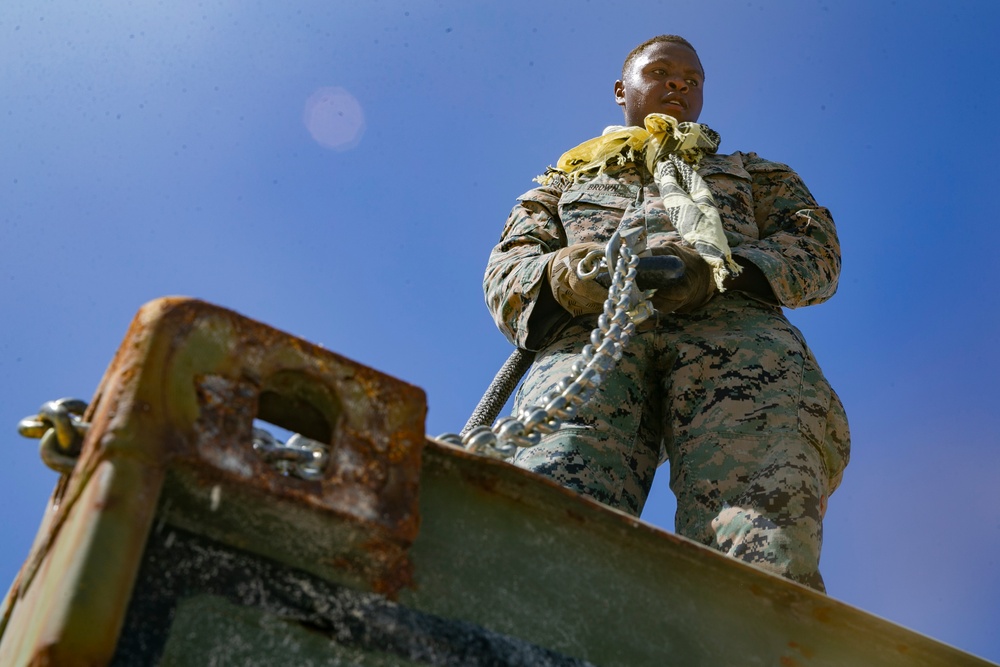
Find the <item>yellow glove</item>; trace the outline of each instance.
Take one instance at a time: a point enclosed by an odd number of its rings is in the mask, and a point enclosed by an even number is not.
[[[548,278],[551,291],[555,299],[566,311],[575,316],[602,312],[604,303],[608,295],[608,290],[593,280],[580,278],[577,273],[577,267],[582,259],[594,250],[603,252],[604,245],[593,242],[576,244],[557,251],[548,267]]]
[[[680,258],[684,262],[685,274],[669,287],[658,289],[651,301],[658,312],[665,314],[673,312],[689,313],[705,305],[715,294],[717,290],[711,266],[691,247],[674,243],[670,243],[659,247],[650,248],[652,255],[672,255]]]

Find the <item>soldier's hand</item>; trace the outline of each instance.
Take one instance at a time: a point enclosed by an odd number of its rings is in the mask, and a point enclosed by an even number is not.
[[[592,251],[604,251],[604,245],[596,243],[580,243],[558,250],[548,266],[548,277],[551,291],[558,304],[574,316],[601,312],[609,291],[594,280],[580,278],[577,272],[577,265]]]
[[[717,290],[711,267],[694,248],[678,243],[668,243],[649,249],[653,255],[672,255],[682,259],[685,267],[684,275],[669,287],[658,289],[651,301],[658,312],[665,314],[673,312],[688,313],[704,306],[713,297]]]

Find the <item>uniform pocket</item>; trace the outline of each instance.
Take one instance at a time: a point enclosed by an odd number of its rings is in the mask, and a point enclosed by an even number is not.
[[[566,232],[568,244],[587,242],[605,242],[619,225],[625,211],[635,198],[628,185],[608,180],[598,179],[574,185],[561,196],[558,207],[559,217]]]
[[[799,396],[799,427],[801,432],[820,452],[825,463],[830,482],[830,492],[838,486],[849,459],[850,445],[849,430],[845,411],[840,400],[824,376],[811,352],[807,348],[803,370],[801,390]]]
[[[739,245],[740,237],[759,239],[759,231],[754,216],[754,207],[751,176],[744,168],[737,156],[715,156],[712,160],[707,159],[698,170],[708,186],[714,198],[731,245]]]

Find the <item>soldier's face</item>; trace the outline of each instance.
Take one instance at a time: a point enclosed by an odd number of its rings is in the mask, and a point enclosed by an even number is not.
[[[639,54],[626,71],[624,80],[615,82],[615,100],[623,108],[626,125],[642,127],[646,116],[651,113],[660,113],[669,115],[682,122],[694,122],[699,118],[703,104],[703,94],[704,72],[696,53],[683,44],[671,42],[661,42],[652,45]]]

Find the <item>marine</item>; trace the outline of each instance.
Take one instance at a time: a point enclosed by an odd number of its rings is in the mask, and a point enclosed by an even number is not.
[[[826,590],[819,569],[823,520],[829,496],[839,485],[849,458],[850,437],[843,406],[804,340],[781,310],[823,303],[835,293],[842,261],[834,220],[790,167],[749,152],[718,153],[719,134],[700,122],[705,74],[695,48],[681,36],[659,35],[637,46],[627,57],[613,94],[626,122],[574,148],[538,179],[540,185],[519,197],[488,260],[484,283],[485,298],[498,327],[514,345],[538,352],[515,399],[515,411],[538,402],[578,359],[607,297],[607,289],[577,272],[579,264],[626,225],[642,227],[642,254],[675,256],[684,263],[684,278],[651,296],[657,314],[641,324],[613,372],[603,379],[599,392],[556,432],[544,435],[538,445],[518,450],[514,463],[632,515],[641,514],[657,466],[669,460],[670,485],[677,498],[676,533],[818,590]]]

